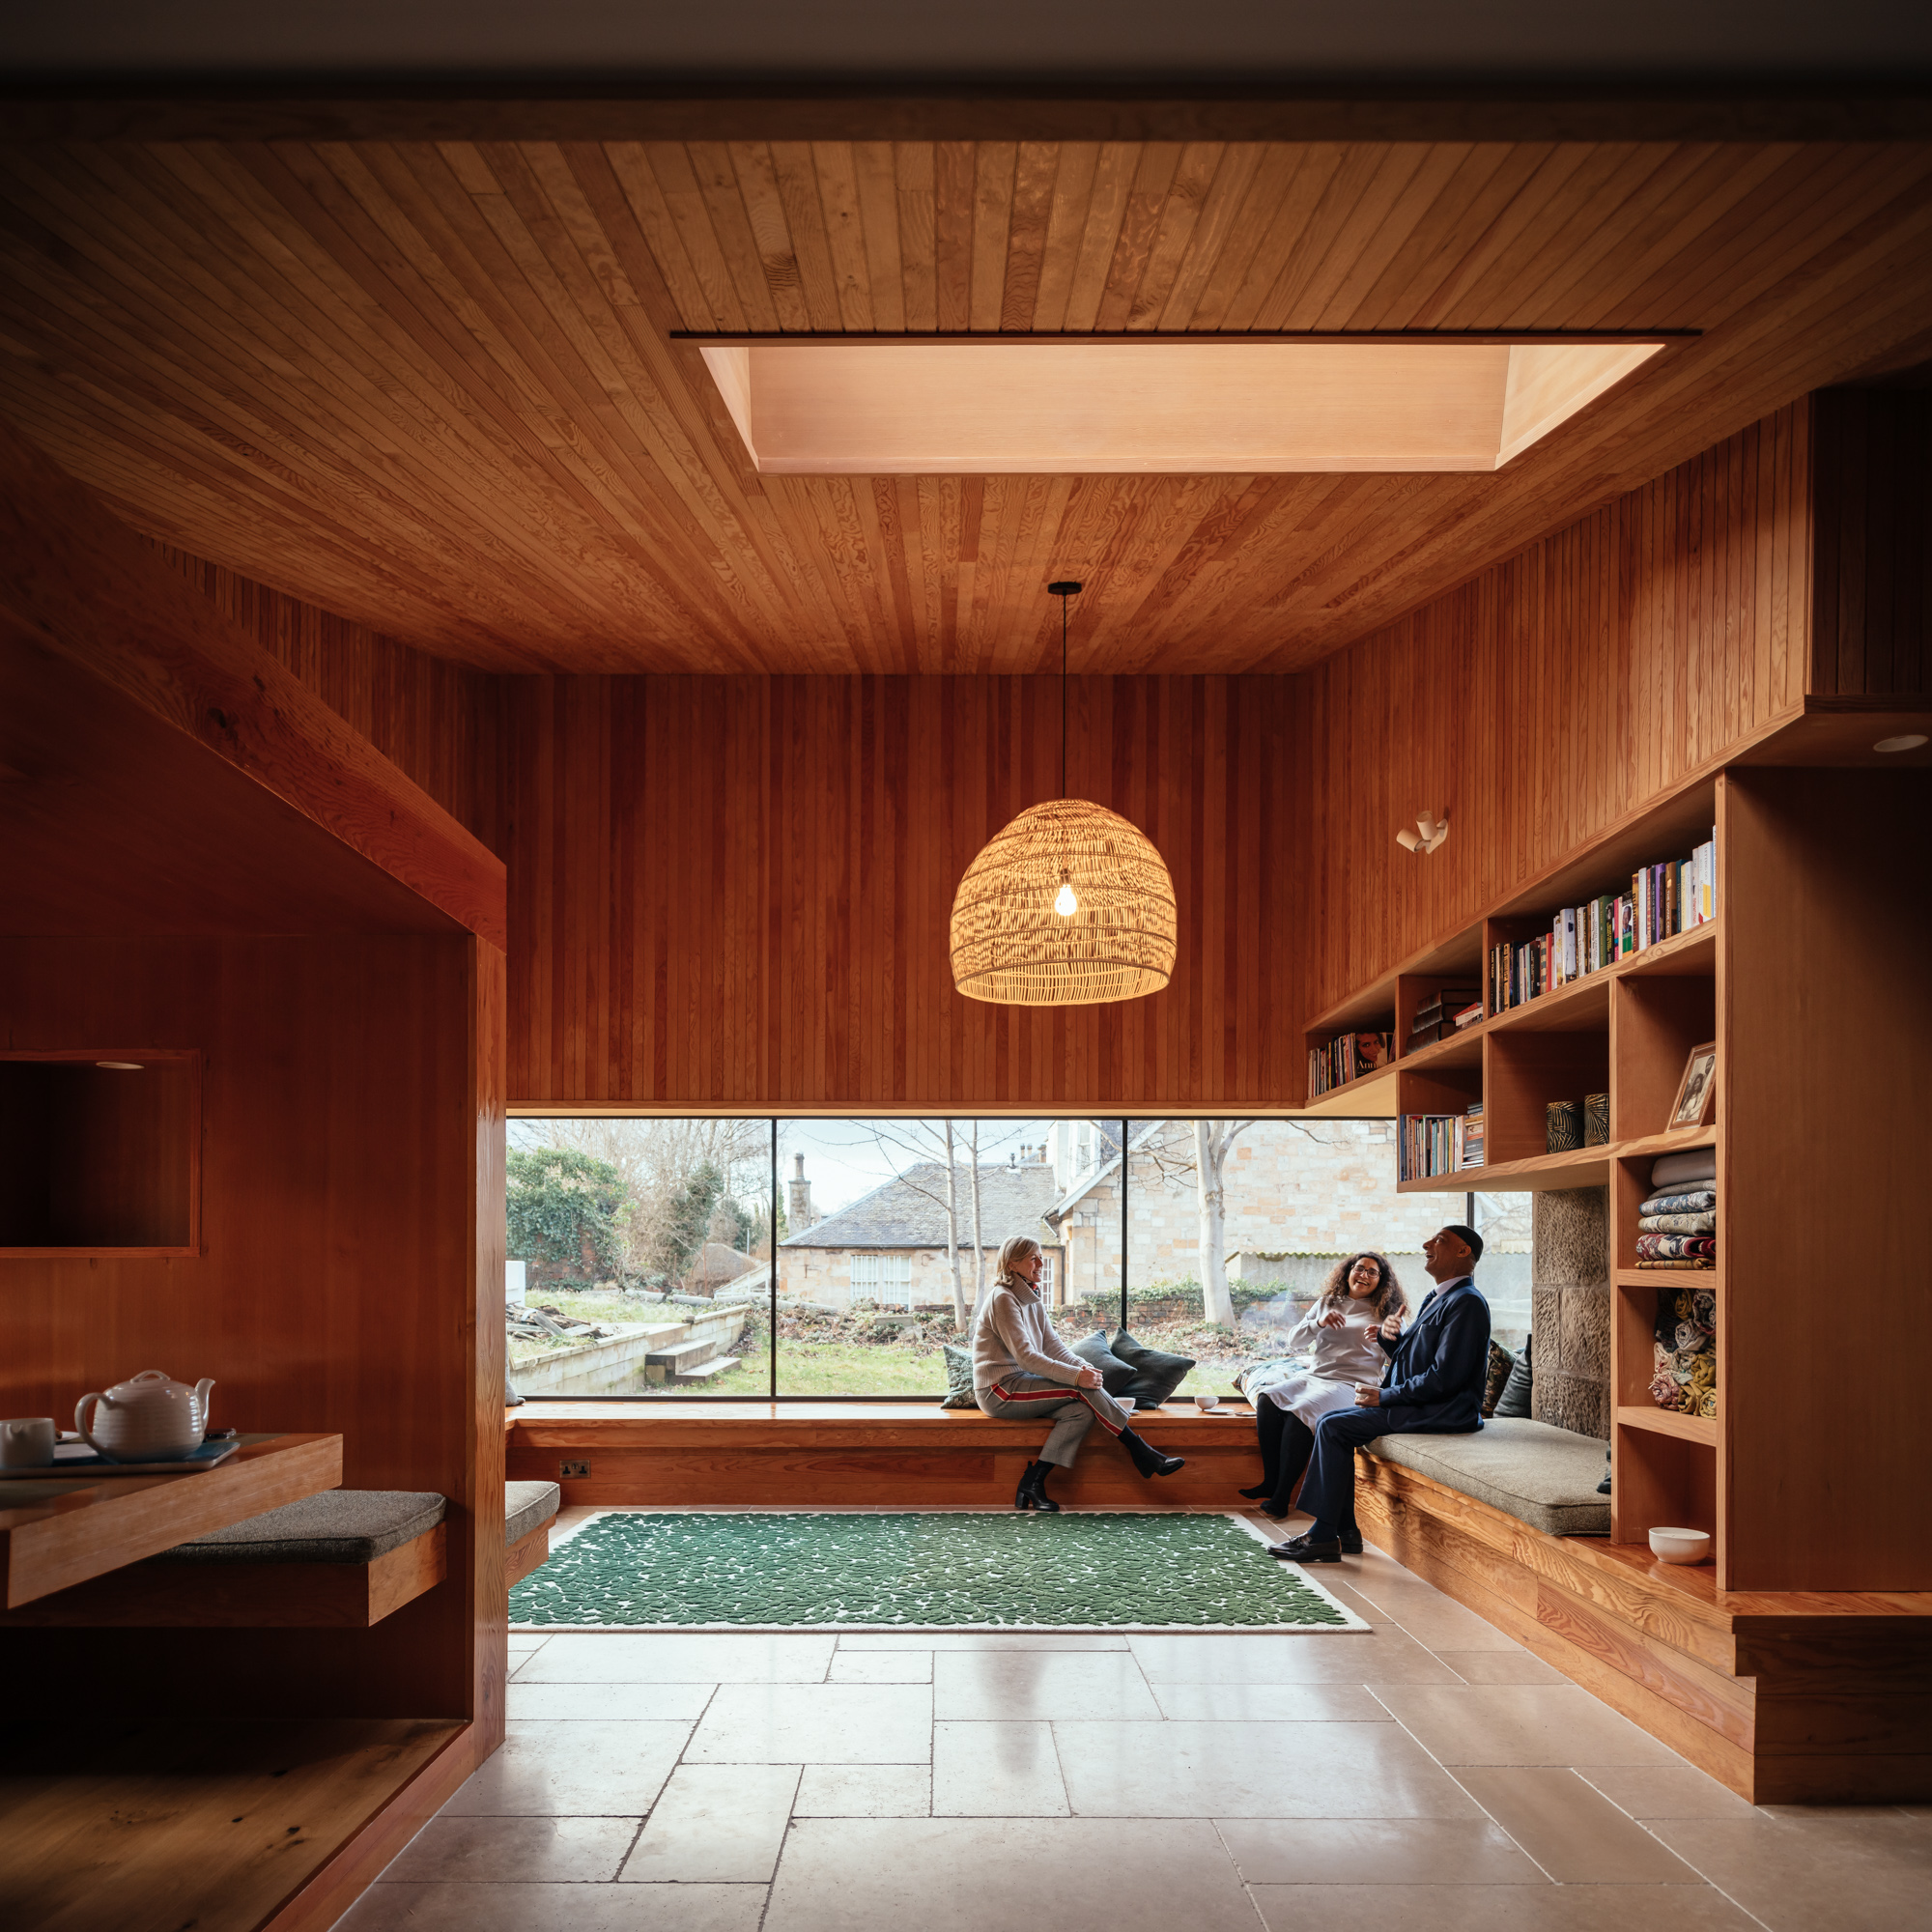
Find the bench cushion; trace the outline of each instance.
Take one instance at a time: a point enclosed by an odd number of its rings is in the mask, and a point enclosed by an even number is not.
[[[446,1498],[435,1492],[348,1491],[337,1489],[302,1498],[167,1550],[163,1560],[227,1563],[367,1563],[434,1528],[446,1515]]]
[[[1375,1439],[1372,1452],[1554,1536],[1606,1534],[1610,1525],[1609,1498],[1596,1493],[1605,1468],[1605,1441],[1529,1419],[1497,1419],[1487,1422],[1481,1432],[1456,1435],[1394,1434]]]
[[[560,1486],[553,1481],[510,1481],[505,1486],[506,1521],[505,1536],[507,1546],[514,1546],[556,1516],[560,1502]]]

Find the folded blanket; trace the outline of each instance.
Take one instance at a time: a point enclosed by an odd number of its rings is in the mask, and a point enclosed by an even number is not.
[[[1711,1269],[1715,1266],[1714,1258],[1707,1256],[1693,1256],[1675,1258],[1639,1258],[1634,1264],[1638,1269],[1667,1270],[1689,1270]]]
[[[1636,1255],[1639,1262],[1649,1260],[1663,1260],[1716,1255],[1716,1238],[1709,1235],[1640,1233],[1636,1237]]]
[[[1693,1235],[1714,1233],[1716,1224],[1715,1210],[1698,1212],[1648,1214],[1639,1217],[1638,1228],[1640,1233]]]
[[[1716,1175],[1716,1154],[1715,1146],[1689,1150],[1660,1157],[1653,1165],[1650,1178],[1653,1190],[1662,1190],[1674,1185],[1698,1180],[1714,1179]]]
[[[1637,1211],[1641,1215],[1705,1211],[1716,1208],[1717,1199],[1715,1187],[1706,1187],[1687,1190],[1670,1190],[1655,1194],[1640,1205]]]

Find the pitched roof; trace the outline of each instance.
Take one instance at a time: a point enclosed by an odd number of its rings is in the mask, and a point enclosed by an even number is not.
[[[849,1249],[944,1249],[947,1237],[946,1171],[943,1162],[920,1163],[815,1225],[786,1237],[780,1245],[788,1248]],[[987,1246],[996,1249],[1013,1234],[1026,1234],[1048,1243],[1057,1238],[1043,1218],[1057,1198],[1052,1168],[1037,1163],[980,1167],[981,1235]],[[961,1170],[957,1182],[961,1243],[971,1246],[970,1170]]]
[[[735,1279],[761,1265],[756,1260],[725,1244],[706,1241],[687,1271],[687,1280],[724,1283]]]

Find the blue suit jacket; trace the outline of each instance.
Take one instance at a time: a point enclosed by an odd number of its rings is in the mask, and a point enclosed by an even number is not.
[[[1491,1330],[1491,1311],[1470,1278],[1465,1277],[1430,1295],[1417,1319],[1393,1345],[1383,1338],[1381,1348],[1391,1357],[1381,1384],[1381,1408],[1400,1412],[1400,1419],[1390,1416],[1390,1430],[1457,1433],[1479,1430]]]

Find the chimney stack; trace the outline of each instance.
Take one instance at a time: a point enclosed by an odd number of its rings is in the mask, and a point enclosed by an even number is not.
[[[805,1177],[805,1158],[803,1153],[796,1153],[794,1175],[790,1181],[787,1214],[790,1232],[799,1233],[816,1224],[819,1217],[812,1210],[810,1180]]]

